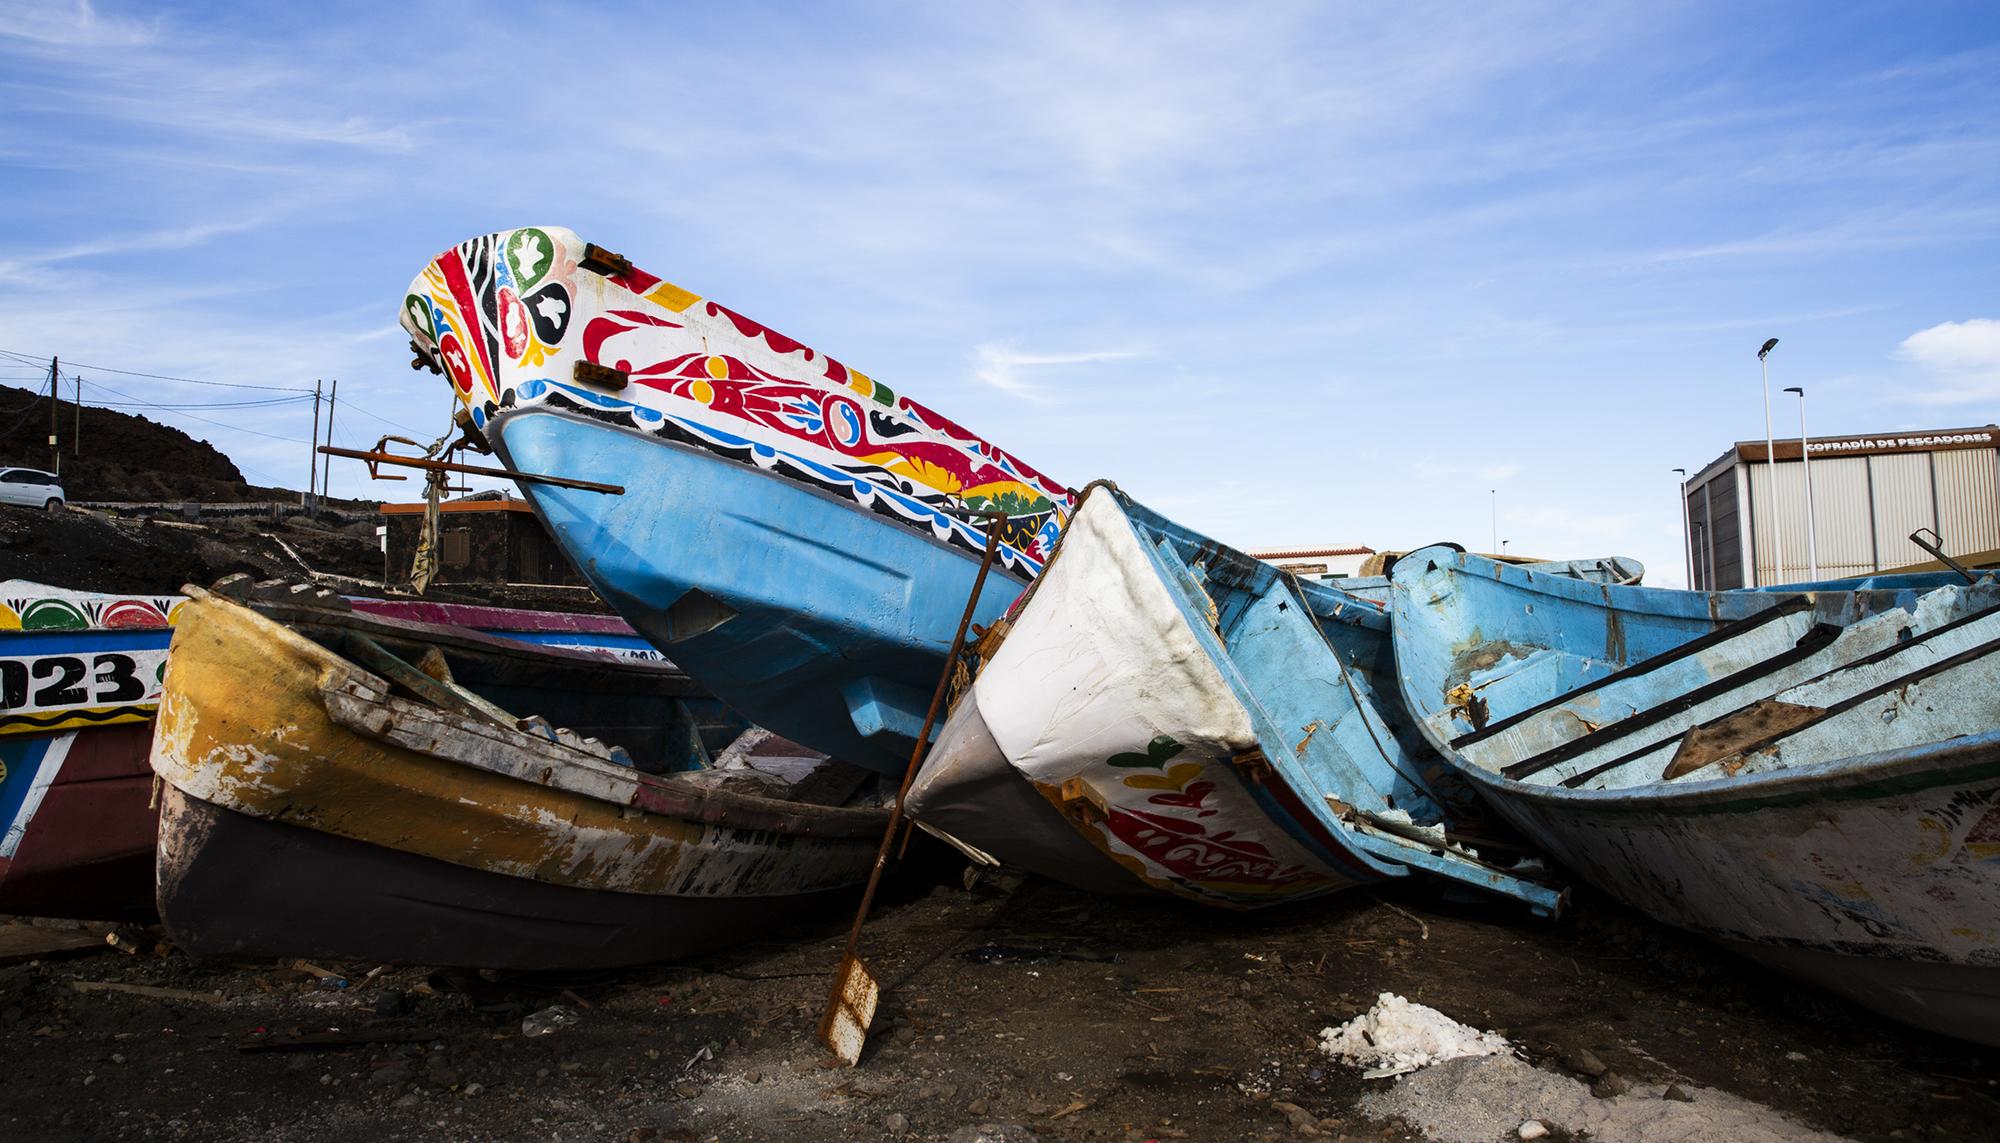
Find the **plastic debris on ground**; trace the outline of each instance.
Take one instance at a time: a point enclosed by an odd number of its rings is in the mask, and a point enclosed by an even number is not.
[[[1434,1009],[1385,991],[1370,1010],[1339,1026],[1322,1029],[1320,1049],[1337,1061],[1362,1068],[1364,1078],[1378,1078],[1403,1074],[1446,1060],[1467,1057],[1497,1055],[1511,1048],[1506,1038],[1461,1024]]]
[[[561,1028],[576,1023],[580,1017],[575,1010],[563,1005],[554,1005],[529,1014],[523,1019],[521,1027],[522,1034],[527,1037],[537,1037],[553,1034]]]

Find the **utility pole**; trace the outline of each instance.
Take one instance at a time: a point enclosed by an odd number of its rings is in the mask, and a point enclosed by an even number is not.
[[[1489,489],[1490,500],[1491,534],[1493,547],[1489,550],[1498,555],[1499,543],[1497,528],[1497,489]]]
[[[334,379],[331,384],[327,410],[326,444],[330,446],[334,443],[333,438],[333,428],[335,408],[337,401],[338,380]],[[331,454],[326,454],[321,479],[321,493],[323,497],[330,495],[330,472]]]
[[[302,505],[310,511],[313,505],[313,499],[319,466],[316,452],[319,433],[319,419],[321,395],[321,382],[316,378],[314,396],[312,442],[309,447],[308,487],[302,500]]]
[[[50,424],[48,440],[51,456],[51,471],[60,475],[60,461],[58,445],[57,405],[59,400],[59,362],[57,357],[52,355],[49,378]]]
[[[82,378],[78,374],[75,378],[75,394],[74,413],[75,425],[73,449],[73,456],[80,455],[81,433],[81,392]]]

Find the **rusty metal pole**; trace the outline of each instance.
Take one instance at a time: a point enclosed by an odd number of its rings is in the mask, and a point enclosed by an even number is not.
[[[502,477],[518,482],[535,483],[609,494],[624,494],[624,486],[578,479],[436,460],[423,457],[409,457],[381,451],[380,445],[391,439],[412,443],[405,438],[395,437],[379,442],[376,451],[358,450],[332,446],[321,446],[316,452],[332,456],[357,459],[367,462],[372,480],[405,480],[403,476],[380,474],[379,466],[385,464],[436,472],[453,472]]]
[[[928,748],[930,734],[946,695],[985,582],[998,553],[1001,532],[1009,516],[1004,511],[988,514],[990,519],[984,554],[918,737],[914,745],[839,965],[819,1030],[819,1039],[851,1065],[858,1061],[874,1008],[874,982],[867,977],[856,953],[865,920],[869,912],[903,816],[905,799]],[[855,972],[862,973],[869,995],[865,1019],[858,1012],[851,1053],[833,1041],[844,995]]]

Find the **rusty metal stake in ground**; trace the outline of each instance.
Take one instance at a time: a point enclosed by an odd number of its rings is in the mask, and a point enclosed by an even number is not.
[[[860,935],[885,867],[898,828],[903,821],[904,801],[928,747],[930,736],[951,680],[986,579],[997,556],[1000,537],[1008,518],[1007,512],[968,510],[958,514],[989,519],[984,554],[905,772],[838,969],[818,1031],[818,1039],[850,1067],[858,1063],[879,997],[879,987],[857,955]]]

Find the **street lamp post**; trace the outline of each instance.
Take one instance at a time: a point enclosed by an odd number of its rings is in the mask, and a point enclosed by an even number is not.
[[[1805,393],[1802,387],[1785,387],[1784,392],[1796,394],[1799,400],[1801,459],[1805,492],[1807,521],[1807,548],[1809,569],[1808,576],[1810,580],[1818,580],[1816,557],[1816,534],[1813,489],[1810,478],[1809,453],[1805,413]]]
[[[1784,563],[1781,531],[1777,517],[1775,454],[1771,407],[1769,395],[1767,356],[1780,340],[1774,337],[1764,342],[1757,354],[1763,378],[1763,391],[1767,433],[1767,489],[1766,506],[1769,517],[1768,532],[1771,539],[1774,562],[1773,582],[1782,583],[1784,579]],[[1760,578],[1757,586],[1764,586]]]
[[[1680,476],[1680,517],[1682,525],[1684,557],[1684,565],[1686,572],[1685,586],[1691,590],[1694,586],[1694,560],[1690,537],[1687,495],[1686,492],[1687,472],[1686,468],[1674,468],[1673,471]]]

